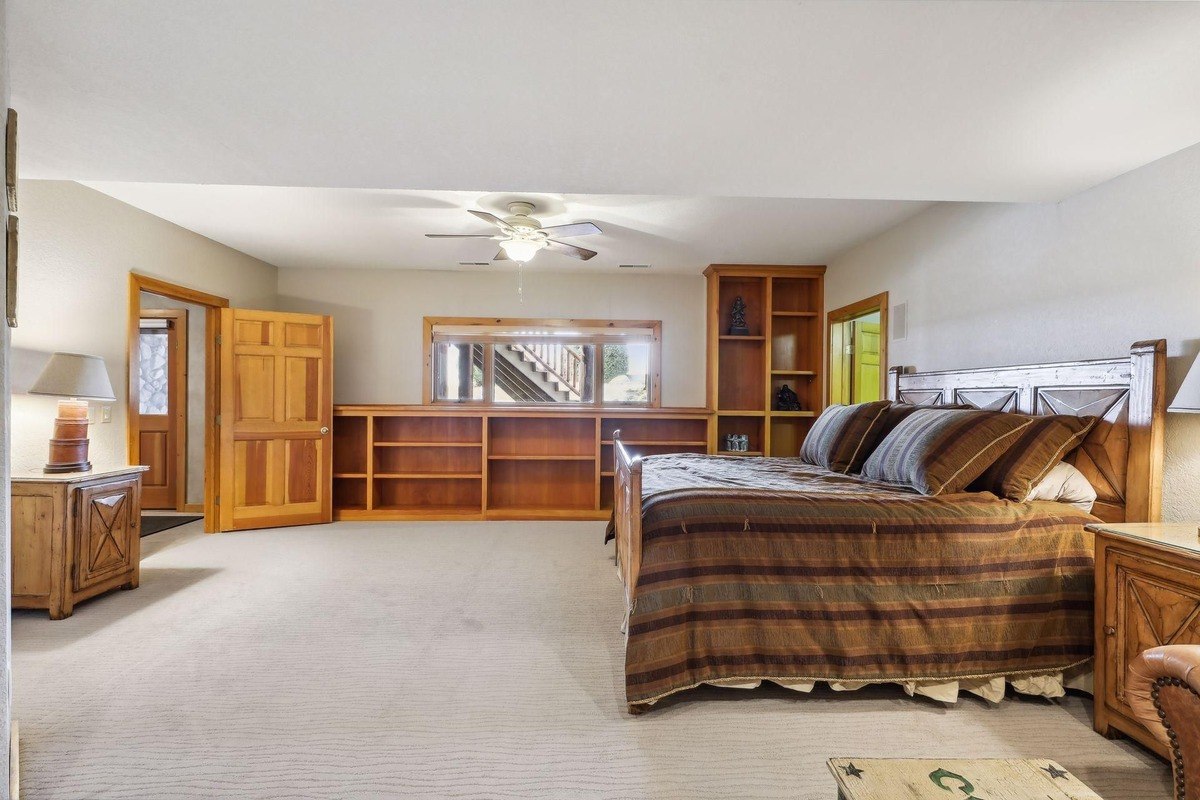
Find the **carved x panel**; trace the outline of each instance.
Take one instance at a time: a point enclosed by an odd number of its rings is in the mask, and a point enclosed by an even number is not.
[[[901,402],[917,405],[928,406],[934,406],[943,405],[943,394],[941,389],[923,389],[903,390],[898,391],[898,396]]]
[[[1124,579],[1123,608],[1124,629],[1122,633],[1123,646],[1118,683],[1123,692],[1123,674],[1128,662],[1145,650],[1162,645],[1179,644],[1200,644],[1200,597],[1184,588],[1161,583],[1121,570]]]
[[[955,403],[969,405],[979,409],[996,411],[1013,412],[1017,410],[1017,390],[1009,388],[989,388],[985,389],[955,389]]]
[[[126,494],[123,493],[92,498],[91,529],[89,533],[88,571],[92,573],[101,572],[113,566],[123,565],[127,560],[126,548],[127,544]]]
[[[1129,442],[1128,419],[1129,390],[1122,387],[1061,387],[1040,389],[1036,393],[1035,414],[1068,414],[1080,416],[1096,416],[1101,418],[1071,459],[1074,464],[1089,480],[1095,488],[1101,501],[1124,503]]]

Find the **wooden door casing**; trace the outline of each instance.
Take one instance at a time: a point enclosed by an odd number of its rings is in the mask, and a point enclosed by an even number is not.
[[[81,488],[78,492],[76,513],[78,517],[75,568],[73,579],[74,590],[78,592],[100,583],[116,575],[127,572],[140,558],[140,523],[136,511],[140,506],[140,481],[135,478],[113,483]]]
[[[326,316],[234,309],[221,310],[220,488],[218,502],[221,531],[332,522],[331,426],[332,422],[332,320]]]

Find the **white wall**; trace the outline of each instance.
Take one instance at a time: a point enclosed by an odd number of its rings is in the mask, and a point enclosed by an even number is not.
[[[126,357],[129,272],[134,271],[228,298],[237,306],[274,308],[277,268],[68,180],[20,182],[21,270],[19,289],[19,328],[13,331],[12,342],[26,364],[19,381],[14,379],[12,463],[15,472],[37,471],[44,464],[57,401],[25,394],[39,366],[52,351],[72,351],[103,356],[118,400],[113,405],[113,424],[95,424],[90,428],[92,462],[97,465],[124,463],[126,452]]]
[[[10,366],[10,332],[4,319],[0,317],[0,393],[4,397],[0,406],[0,800],[10,800],[9,759],[5,757],[10,749],[11,678],[11,593],[10,458],[12,431],[11,406],[9,391],[11,377]],[[10,92],[7,56],[7,13],[6,0],[0,0],[0,108],[8,109]],[[7,202],[0,202],[0,219],[6,231],[8,213]],[[6,282],[0,280],[0,302],[7,302],[7,289]],[[5,141],[5,133],[0,130],[0,144]]]
[[[1140,339],[1168,339],[1170,400],[1200,347],[1200,146],[1195,146],[1054,205],[947,204],[935,206],[834,260],[827,273],[826,298],[831,309],[886,290],[892,304],[908,303],[908,337],[889,343],[889,362],[929,370],[1117,356]],[[1164,518],[1200,520],[1200,416],[1170,414],[1167,426]]]
[[[518,295],[518,274],[507,271],[473,271],[279,270],[279,309],[332,314],[335,320],[334,390],[336,403],[421,403],[423,378],[422,317],[443,316],[661,319],[663,340],[662,401],[665,406],[704,406],[705,396],[705,283],[702,276],[607,273],[594,275],[539,272],[535,266],[524,270],[523,301]]]

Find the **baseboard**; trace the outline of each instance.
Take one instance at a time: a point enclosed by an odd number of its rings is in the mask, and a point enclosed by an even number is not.
[[[17,720],[12,720],[10,726],[10,792],[11,800],[19,800],[19,726]]]
[[[188,503],[183,505],[182,511],[186,513],[199,514],[204,515],[204,503]]]

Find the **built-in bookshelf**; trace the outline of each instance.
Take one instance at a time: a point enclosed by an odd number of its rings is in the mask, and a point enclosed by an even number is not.
[[[711,265],[705,272],[708,283],[708,404],[716,411],[709,444],[713,452],[724,453],[727,434],[747,435],[749,450],[731,455],[795,456],[814,419],[823,407],[823,266]],[[782,410],[776,407],[775,397],[785,384],[797,394],[801,410]],[[745,332],[732,332],[732,311],[737,297],[745,303]]]
[[[335,516],[340,519],[605,519],[611,512],[614,488],[614,434],[620,429],[622,443],[636,455],[682,452],[708,452],[712,415],[704,409],[606,409],[564,410],[480,408],[476,409],[373,405],[335,407],[333,441]]]

